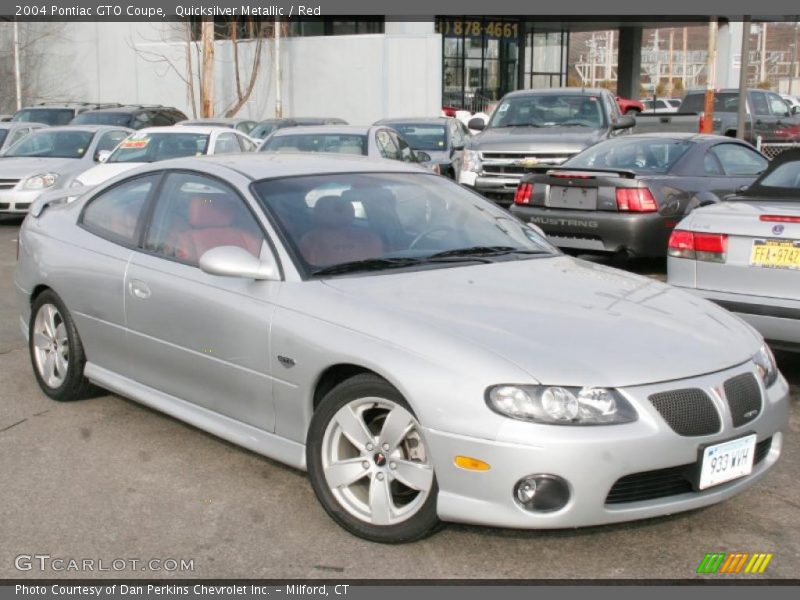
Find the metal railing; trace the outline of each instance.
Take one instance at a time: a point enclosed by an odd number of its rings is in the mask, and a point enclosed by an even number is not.
[[[795,142],[775,143],[762,142],[760,135],[756,141],[756,148],[771,160],[786,150],[793,149],[800,149],[800,141]]]

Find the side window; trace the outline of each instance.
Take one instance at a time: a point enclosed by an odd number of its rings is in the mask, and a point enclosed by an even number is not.
[[[726,175],[733,176],[755,176],[767,168],[768,161],[754,150],[739,144],[724,143],[718,145],[711,149],[711,151],[719,161]]]
[[[172,173],[168,177],[157,200],[156,207],[145,240],[145,249],[156,254],[195,266],[206,251],[219,246],[239,246],[257,258],[261,254],[264,237],[255,219],[240,196],[228,185],[207,176],[190,173]]]
[[[394,140],[396,144],[399,149],[400,155],[401,160],[407,162],[414,162],[414,155],[413,151],[403,137],[393,132],[390,134]]]
[[[249,139],[243,136],[236,136],[242,151],[246,152],[250,152],[255,150],[256,144]]]
[[[153,174],[124,182],[105,191],[89,201],[83,211],[81,218],[81,224],[87,229],[112,241],[128,245],[133,245],[137,243],[136,235],[145,203],[160,174]]]
[[[767,94],[767,97],[772,114],[779,117],[785,117],[790,116],[789,110],[786,104],[780,96],[773,94]]]
[[[102,150],[112,150],[117,147],[117,145],[129,135],[125,130],[113,130],[102,134],[95,149],[95,155]]]
[[[763,92],[750,92],[750,100],[752,104],[752,110],[755,115],[768,116],[770,115],[769,105]]]
[[[153,121],[152,114],[146,111],[142,111],[135,114],[132,120],[132,127],[135,129],[140,129],[148,127],[153,126]]]
[[[706,151],[704,158],[704,174],[710,176],[723,176],[724,174],[722,167],[713,150]]]
[[[381,156],[384,158],[395,160],[401,160],[400,152],[394,141],[387,130],[383,129],[377,131],[376,136],[376,143]]]
[[[152,116],[152,122],[154,126],[171,126],[175,121],[171,118],[170,118],[168,114],[164,112],[155,112]]]
[[[24,137],[31,131],[29,128],[20,128],[11,135],[7,144],[8,148]]]
[[[236,135],[232,133],[222,133],[217,138],[214,153],[219,154],[236,153],[241,151]]]

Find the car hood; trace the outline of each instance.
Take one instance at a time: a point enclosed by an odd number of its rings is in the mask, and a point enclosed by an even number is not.
[[[511,128],[493,128],[487,129],[470,139],[469,148],[482,151],[507,150],[525,151],[545,147],[549,149],[553,147],[563,148],[578,151],[600,141],[606,137],[604,130],[580,127],[546,127],[542,128],[524,127],[515,127]]]
[[[379,335],[407,348],[415,348],[415,331],[437,332],[501,357],[526,371],[534,380],[547,385],[621,387],[679,379],[722,370],[749,360],[761,344],[760,338],[738,318],[707,301],[657,281],[577,259],[563,256],[481,265],[371,276],[327,279],[325,283],[359,303],[361,310],[400,318]]]
[[[86,164],[80,159],[56,158],[26,157],[2,157],[0,160],[0,178],[18,178],[50,172],[61,174],[67,173],[77,169]]]
[[[106,163],[98,165],[80,174],[75,180],[86,186],[93,186],[104,182],[120,174],[146,164],[138,162],[127,162],[123,163]]]

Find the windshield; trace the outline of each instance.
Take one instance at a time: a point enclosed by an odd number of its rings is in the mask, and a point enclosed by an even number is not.
[[[347,134],[328,134],[300,134],[278,135],[272,137],[261,147],[259,151],[304,152],[323,152],[362,155],[367,155],[367,135]]]
[[[579,126],[593,128],[601,128],[606,125],[600,98],[594,95],[576,94],[562,95],[542,94],[512,97],[502,101],[493,113],[488,126],[492,128],[524,126],[543,127],[570,126]]]
[[[600,143],[587,149],[570,159],[564,162],[562,166],[604,169],[604,168],[629,170],[644,173],[667,173],[680,158],[691,147],[691,142],[681,140],[650,138],[619,138]]]
[[[141,133],[132,134],[132,135],[125,139],[110,156],[107,162],[112,163],[139,162],[153,162],[175,158],[203,155],[208,151],[209,134],[183,133],[178,132],[162,133]]]
[[[93,112],[89,111],[78,115],[72,122],[72,124],[93,124],[119,126],[128,127],[132,117],[131,113],[115,112]]]
[[[386,269],[403,266],[427,265],[448,266],[465,263],[515,259],[557,252],[543,237],[508,213],[480,197],[443,178],[433,175],[405,173],[347,173],[267,180],[255,183],[253,189],[261,204],[273,215],[303,269],[310,274],[322,274],[338,271]]]
[[[80,159],[84,156],[94,136],[94,132],[77,130],[71,131],[57,131],[39,130],[28,135],[18,143],[14,144],[4,156],[9,157],[36,157]]]
[[[55,126],[69,124],[74,116],[74,109],[35,108],[24,109],[16,113],[11,120],[15,121],[34,122]]]
[[[746,190],[744,197],[761,196],[766,196],[777,199],[795,201],[800,200],[800,158],[787,160],[766,174]],[[776,161],[781,159],[776,157]]]
[[[440,152],[446,150],[447,143],[445,127],[440,125],[424,124],[405,124],[391,123],[387,125],[401,134],[413,150],[430,151],[436,151]]]

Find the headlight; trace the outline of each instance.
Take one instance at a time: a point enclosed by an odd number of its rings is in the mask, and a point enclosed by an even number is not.
[[[467,171],[476,173],[480,172],[482,167],[478,151],[465,149],[463,153],[462,167],[462,171]]]
[[[23,189],[30,190],[37,190],[52,187],[58,178],[58,174],[54,173],[45,173],[28,177],[23,184]]]
[[[774,355],[768,346],[764,343],[752,359],[767,389],[774,384],[778,377],[778,371]]]
[[[511,418],[549,424],[572,425],[593,425],[626,423],[637,420],[636,411],[624,397],[615,389],[592,387],[530,386],[521,385],[498,385],[488,389],[486,395],[487,404],[494,411]]]

